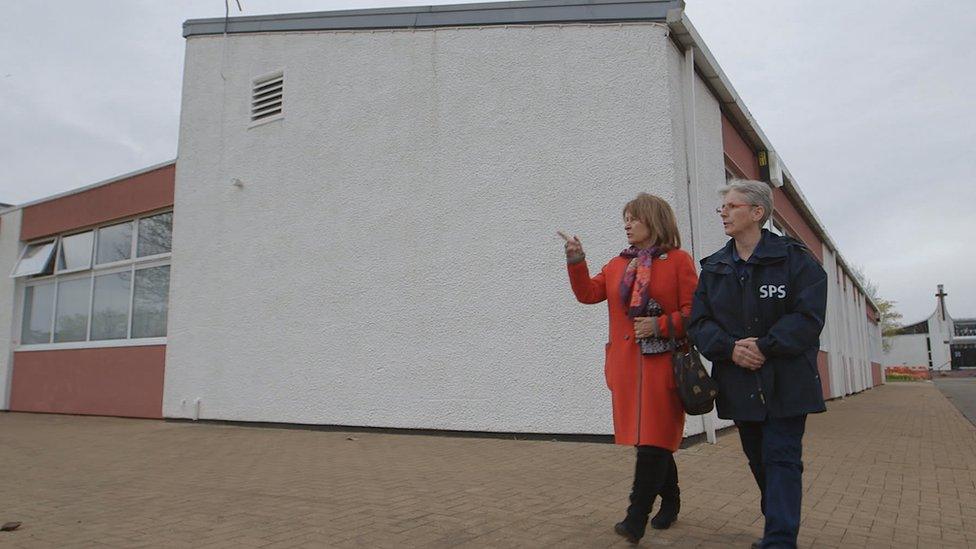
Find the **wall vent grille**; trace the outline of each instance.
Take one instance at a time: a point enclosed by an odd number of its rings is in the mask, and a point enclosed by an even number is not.
[[[269,77],[265,77],[253,80],[251,98],[251,122],[257,122],[282,114],[283,96],[283,73],[278,73]]]

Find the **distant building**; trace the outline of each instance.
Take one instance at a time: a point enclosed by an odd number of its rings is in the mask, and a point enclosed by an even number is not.
[[[966,368],[976,368],[976,318],[953,319],[947,310],[945,299],[948,295],[944,290],[944,286],[940,284],[936,294],[937,304],[933,313],[926,319],[904,327],[899,330],[899,334],[891,337],[891,347],[884,355],[884,366],[907,366],[926,367],[932,370],[944,370]]]

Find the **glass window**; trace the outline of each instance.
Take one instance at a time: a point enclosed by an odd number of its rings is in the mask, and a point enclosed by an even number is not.
[[[168,307],[168,294],[170,266],[164,266],[135,270],[131,338],[161,337],[166,335]]]
[[[49,343],[51,339],[51,328],[54,300],[54,282],[37,285],[26,287],[21,337],[21,344]]]
[[[91,331],[91,340],[123,339],[127,337],[131,273],[126,271],[122,272],[96,276],[94,282],[94,289]]]
[[[88,330],[88,313],[91,278],[83,278],[58,282],[54,342],[85,341]]]
[[[93,229],[84,232],[50,237],[48,241],[31,243],[24,248],[11,277],[51,276],[49,280],[30,280],[24,286],[20,343],[24,345],[166,337],[168,317],[168,296],[170,272],[167,255],[171,252],[173,214],[169,211]]]
[[[93,239],[94,233],[90,231],[88,232],[62,237],[60,241],[60,252],[58,256],[57,267],[57,271],[67,271],[91,268]]]
[[[137,257],[142,257],[171,252],[172,224],[172,212],[168,212],[139,220],[137,251]]]
[[[98,232],[97,258],[96,263],[101,264],[130,259],[131,255],[131,245],[133,222],[127,222],[121,224],[100,228]]]
[[[49,274],[52,272],[53,264],[52,260],[55,242],[54,240],[47,242],[28,245],[20,259],[12,275],[14,277]]]

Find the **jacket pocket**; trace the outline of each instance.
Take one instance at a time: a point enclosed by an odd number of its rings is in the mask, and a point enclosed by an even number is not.
[[[610,344],[609,342],[605,344],[605,354],[604,371],[605,381],[608,389],[612,391],[612,387],[610,382],[609,367],[610,362],[609,358],[610,348]]]

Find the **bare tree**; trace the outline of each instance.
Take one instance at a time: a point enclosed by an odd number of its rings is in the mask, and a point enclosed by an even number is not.
[[[880,318],[879,322],[882,334],[882,347],[885,352],[889,351],[891,347],[891,336],[897,335],[902,326],[900,321],[904,316],[895,309],[896,301],[886,299],[880,296],[878,284],[868,278],[864,273],[863,267],[859,265],[851,265],[852,274],[859,282],[863,288],[865,293],[872,299],[877,306]]]

